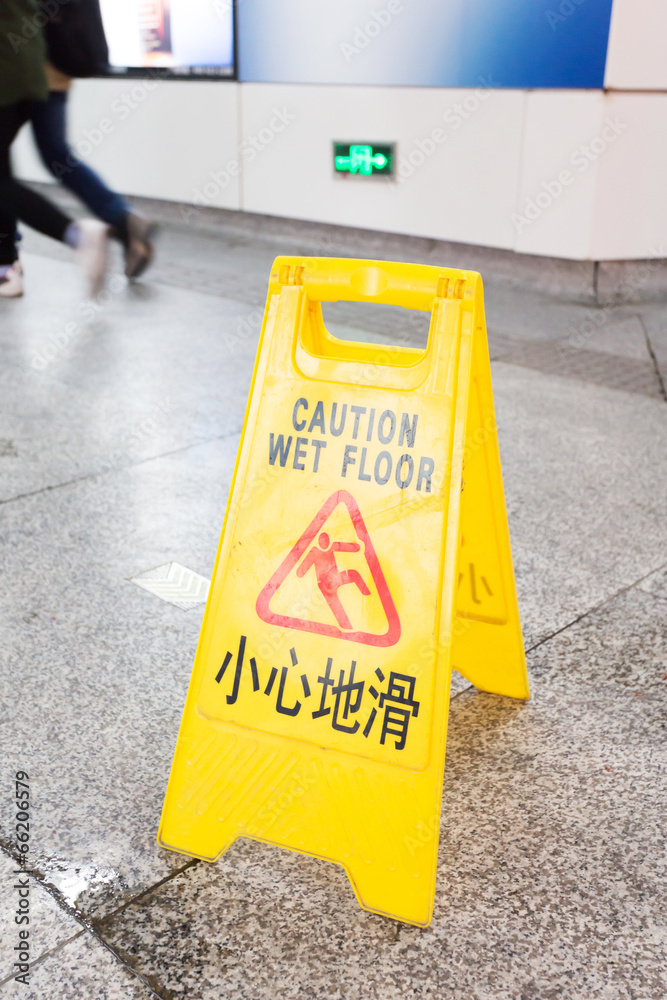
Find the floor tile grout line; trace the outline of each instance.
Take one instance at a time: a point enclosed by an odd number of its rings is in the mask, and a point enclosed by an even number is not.
[[[134,977],[139,980],[152,995],[162,1000],[163,995],[156,990],[148,981],[145,976],[132,967],[100,934],[94,926],[89,926],[88,931],[116,960],[124,968]]]
[[[94,927],[99,934],[109,920],[111,920],[128,908],[141,900],[148,895],[182,874],[199,865],[201,859],[195,858],[191,858],[180,868],[176,869],[157,882],[147,887],[135,896],[125,902],[114,910],[111,911],[100,918],[92,918]]]
[[[667,563],[661,566],[651,570],[631,584],[624,587],[589,609],[557,630],[537,642],[533,645],[525,648],[526,656],[530,653],[590,615],[594,613],[621,595],[639,586],[641,582],[654,574],[667,567]],[[450,702],[472,690],[477,690],[474,684],[470,684],[454,694],[450,694]],[[647,591],[642,591],[646,596],[663,601],[667,601],[667,597],[660,595],[653,594]]]
[[[44,873],[35,869],[25,868],[25,874],[29,876],[55,901],[59,908],[81,924],[85,928],[86,926],[85,919],[76,909],[68,903],[61,891],[47,881]],[[22,863],[14,856],[6,844],[0,843],[0,852],[2,852],[12,861],[18,865]]]
[[[475,689],[474,685],[468,682],[468,686],[458,691],[453,694],[450,691],[450,703],[457,698],[467,692],[471,689]]]
[[[29,975],[33,969],[41,964],[48,958],[52,956],[69,944],[86,933],[86,928],[81,926],[81,929],[74,934],[60,942],[52,948],[43,952],[35,959],[29,963]],[[6,984],[16,977],[11,975],[0,981],[0,987]]]
[[[519,359],[514,358],[511,353],[502,355],[491,358],[491,363],[500,363],[510,365],[525,371],[533,371],[548,378],[559,378],[571,382],[575,382],[593,386],[611,391],[616,391],[635,396],[640,396],[644,398],[662,401],[663,397],[661,391],[651,393],[639,388],[615,385],[608,381],[594,381],[589,377],[560,371],[548,371],[535,365],[527,365]],[[647,363],[647,369],[653,371],[653,367]]]
[[[161,999],[162,996],[140,972],[131,965],[127,961],[111,944],[102,934],[108,921],[162,886],[199,864],[199,859],[191,858],[184,866],[171,872],[162,879],[150,886],[115,910],[107,914],[102,918],[98,920],[93,919],[86,923],[86,928],[97,941],[113,955],[116,960],[134,976],[139,979],[152,995]]]
[[[621,588],[585,611],[581,614],[560,628],[541,639],[536,643],[525,649],[526,654],[530,653],[566,630],[602,608],[607,604],[627,592],[639,586],[639,584],[652,575],[667,567],[667,562],[649,571],[631,583]],[[648,596],[654,596],[643,591]]]
[[[65,899],[62,893],[46,881],[44,874],[33,869],[25,867],[24,871],[27,876],[31,877],[36,884],[54,900],[60,912],[65,913],[79,924],[82,929],[68,939],[35,960],[35,964],[48,954],[52,953],[68,942],[75,939],[88,929],[85,919]],[[5,844],[0,843],[0,852],[11,861],[21,867],[21,863]]]
[[[26,869],[25,873],[31,877],[56,903],[61,911],[65,912],[79,923],[84,930],[93,930],[96,918],[82,913],[69,903],[59,889],[47,880],[45,873],[34,869]],[[119,907],[97,920],[100,924],[155,889],[197,864],[199,859],[190,858],[182,867],[174,869],[163,878],[138,893]],[[4,853],[13,863],[20,864],[5,844],[0,844],[0,852]]]
[[[170,873],[162,879],[142,891],[122,905],[98,920],[80,913],[66,901],[62,893],[54,886],[46,881],[45,875],[26,868],[26,873],[46,892],[53,898],[60,910],[66,913],[80,925],[81,930],[53,948],[39,956],[31,966],[37,964],[83,934],[89,933],[102,945],[134,976],[140,979],[154,996],[160,997],[153,987],[115,951],[111,945],[105,940],[100,931],[106,922],[131,905],[184,872],[199,864],[199,859],[191,858],[186,864]],[[0,852],[4,853],[12,862],[19,863],[5,845],[0,844]],[[0,982],[0,986],[15,977],[11,976]]]
[[[240,433],[240,429],[217,435],[197,441],[187,445],[133,462],[111,468],[103,472],[92,472],[70,480],[44,486],[39,489],[20,494],[0,500],[0,506],[36,496],[70,486],[96,479],[100,479],[128,469],[134,469],[146,464],[187,451],[198,446],[224,440]]]
[[[647,349],[652,361],[656,376],[661,392],[663,399],[667,402],[667,390],[657,358],[655,354],[647,326],[642,315],[638,313],[637,317],[645,337]]]

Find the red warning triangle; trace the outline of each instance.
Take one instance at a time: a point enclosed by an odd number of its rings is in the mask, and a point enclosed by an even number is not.
[[[359,508],[354,498],[346,491],[340,490],[330,496],[261,592],[256,603],[257,614],[265,622],[282,627],[293,628],[375,646],[391,646],[398,642],[401,632],[399,617]],[[360,630],[348,616],[337,592],[345,586],[355,587],[364,597],[372,594],[360,573],[354,569],[339,569],[336,553],[358,551],[365,560],[387,621],[387,631],[380,634]],[[272,599],[294,568],[298,577],[312,576],[338,625],[324,623],[273,612],[270,607]],[[358,543],[340,542],[323,530],[327,521],[340,504],[345,504],[358,539]]]

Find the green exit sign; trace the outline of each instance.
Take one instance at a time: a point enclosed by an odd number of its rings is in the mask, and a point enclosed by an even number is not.
[[[351,175],[363,177],[382,176],[392,176],[394,172],[394,144],[380,144],[356,142],[358,143],[333,143],[334,159],[334,172],[339,175]]]

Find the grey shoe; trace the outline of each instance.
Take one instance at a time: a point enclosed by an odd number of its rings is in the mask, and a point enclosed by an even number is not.
[[[130,211],[127,216],[127,225],[128,241],[125,247],[125,274],[128,279],[136,279],[145,271],[152,261],[154,254],[154,249],[152,240],[157,230],[157,226],[135,211]]]

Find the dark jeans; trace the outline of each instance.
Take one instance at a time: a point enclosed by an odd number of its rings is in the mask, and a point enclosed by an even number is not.
[[[14,263],[17,258],[15,243],[17,218],[44,234],[63,242],[66,229],[72,220],[46,199],[14,179],[11,173],[9,149],[20,128],[30,116],[31,106],[29,102],[0,107],[0,266]]]
[[[47,102],[33,102],[30,111],[31,124],[35,140],[43,162],[56,179],[80,198],[97,217],[115,227],[122,239],[124,234],[129,206],[122,197],[108,188],[98,174],[79,160],[67,143],[66,136],[66,120],[67,92],[51,91]]]

